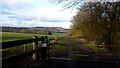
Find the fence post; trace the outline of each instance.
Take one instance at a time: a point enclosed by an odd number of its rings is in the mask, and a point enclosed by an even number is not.
[[[36,42],[33,42],[33,50],[35,50],[38,46],[38,41],[34,41]],[[37,60],[37,53],[34,53],[32,57],[33,61]],[[39,37],[37,36],[33,36],[33,39],[37,39]]]
[[[41,60],[46,60],[48,56],[48,37],[46,36],[42,36],[42,38],[41,45],[42,43],[41,48],[42,48],[41,53]]]
[[[23,45],[24,51],[25,53],[26,51],[26,45],[25,44]]]

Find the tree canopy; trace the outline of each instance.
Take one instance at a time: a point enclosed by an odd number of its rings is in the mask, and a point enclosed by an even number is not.
[[[120,48],[120,27],[119,29],[120,25],[120,2],[88,2],[82,3],[81,4],[82,0],[53,0],[59,3],[63,2],[67,2],[67,4],[63,7],[68,8],[72,8],[70,7],[74,8],[76,6],[79,11],[76,15],[76,16],[73,17],[71,30],[70,33],[72,35],[77,35],[77,36],[82,34],[82,36],[85,36],[83,37],[89,40],[97,41],[99,44],[103,44],[104,42],[104,47],[111,51],[116,52],[118,52]]]
[[[120,49],[119,41],[120,43],[120,27],[119,29],[120,25],[120,2],[102,2],[104,3],[98,2],[92,2],[84,4],[77,14],[77,15],[73,17],[72,24],[73,22],[72,30],[77,30],[81,32],[82,32],[82,34],[86,39],[90,40],[94,40],[100,43],[100,44],[104,43],[106,48],[112,51],[117,51],[118,49],[119,47]]]

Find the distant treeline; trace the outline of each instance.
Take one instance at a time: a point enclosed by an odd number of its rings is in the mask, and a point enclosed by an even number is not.
[[[21,33],[25,33],[38,34],[47,34],[49,32],[43,31],[45,30],[35,31],[28,29],[30,28],[22,27],[2,27],[2,32],[10,32]]]

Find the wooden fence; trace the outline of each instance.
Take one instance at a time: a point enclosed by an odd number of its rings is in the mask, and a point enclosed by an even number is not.
[[[33,60],[37,60],[37,52],[41,51],[41,48],[38,48],[38,42],[41,41],[42,44],[45,40],[48,40],[47,42],[44,42],[48,44],[49,43],[49,39],[47,38],[47,36],[42,36],[42,37],[34,36],[33,39],[26,39],[26,40],[17,40],[17,41],[10,41],[10,42],[1,42],[2,45],[2,49],[0,49],[1,51],[7,48],[10,48],[10,47],[20,46],[25,44],[28,44],[28,43],[33,43],[33,50],[28,52],[25,52],[21,54],[18,54],[18,55],[13,55],[13,56],[3,57],[1,59],[3,63],[3,65],[7,63],[21,58],[24,58],[25,56],[32,55],[32,58]],[[32,55],[33,54],[33,55]]]

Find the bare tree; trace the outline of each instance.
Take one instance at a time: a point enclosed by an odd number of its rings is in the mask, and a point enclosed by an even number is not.
[[[94,40],[100,43],[100,44],[104,43],[105,47],[106,48],[110,51],[116,53],[114,52],[118,52],[120,47],[119,43],[120,41],[120,27],[119,29],[120,25],[120,2],[102,2],[104,3],[98,2],[90,2],[92,3],[87,3],[84,5],[83,6],[77,14],[76,17],[75,15],[72,21],[73,25],[72,30],[76,30],[81,31],[84,37],[89,40]]]

